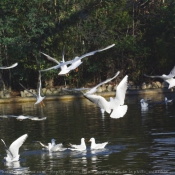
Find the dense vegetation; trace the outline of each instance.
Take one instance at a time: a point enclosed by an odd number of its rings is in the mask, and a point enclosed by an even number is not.
[[[2,0],[0,4],[0,65],[10,65],[18,61],[18,65],[16,68],[1,71],[1,79],[6,88],[19,89],[19,81],[29,87],[36,87],[38,75],[38,68],[43,69],[56,65],[49,61],[40,53],[41,51],[61,61],[62,50],[65,45],[65,61],[69,60],[88,52],[105,47],[114,43],[116,46],[109,50],[96,54],[88,58],[83,59],[83,64],[79,67],[78,71],[71,72],[66,78],[68,84],[76,86],[81,86],[91,82],[99,82],[107,78],[113,76],[119,69],[123,75],[128,74],[130,79],[138,84],[144,80],[143,73],[152,74],[157,74],[168,73],[174,67],[175,51],[175,4],[174,0],[97,0],[36,0],[29,1],[23,0]],[[55,85],[60,85],[64,84],[64,77],[58,77],[58,70],[47,71],[42,73],[42,81],[54,78]]]

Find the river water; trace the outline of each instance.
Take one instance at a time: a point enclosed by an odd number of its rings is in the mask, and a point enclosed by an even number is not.
[[[175,99],[174,91],[173,93],[154,95],[127,95],[125,101],[128,106],[128,110],[125,116],[119,119],[111,119],[108,114],[102,115],[98,107],[97,107],[86,99],[45,101],[45,107],[34,106],[33,102],[28,103],[0,104],[0,138],[4,140],[8,146],[16,139],[27,132],[28,137],[20,149],[20,161],[8,163],[3,160],[6,155],[4,145],[0,141],[0,174],[75,174],[123,174],[127,175],[132,174],[147,174],[152,175],[165,174],[175,174],[175,103],[170,105],[166,105],[162,102],[165,96]],[[66,150],[62,152],[50,153],[42,148],[36,141],[40,141],[46,144],[54,137],[57,143],[66,142],[64,143],[80,144],[80,139],[85,137],[87,148],[85,152]],[[90,150],[90,143],[87,141],[92,137],[96,138],[96,143],[109,142],[105,149],[94,151]],[[141,110],[139,102],[141,98],[151,98],[154,103],[146,110]],[[22,120],[18,120],[13,116],[28,115],[42,119],[47,118],[44,120],[32,120],[28,119]]]

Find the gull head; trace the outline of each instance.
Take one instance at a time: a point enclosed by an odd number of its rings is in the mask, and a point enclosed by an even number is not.
[[[96,139],[92,138],[88,141],[91,142],[95,142],[95,140]]]
[[[81,143],[84,143],[85,142],[85,138],[81,138]]]
[[[55,145],[55,141],[57,141],[55,139],[51,139],[51,143]]]
[[[141,103],[145,102],[145,100],[143,99],[141,99],[140,102]]]

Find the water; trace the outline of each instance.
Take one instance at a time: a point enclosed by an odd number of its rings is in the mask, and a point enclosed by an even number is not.
[[[41,109],[31,103],[0,104],[0,137],[5,141],[8,146],[16,139],[27,132],[29,136],[23,145],[20,149],[20,161],[12,163],[6,163],[3,159],[6,155],[3,144],[0,141],[0,174],[76,174],[138,174],[147,174],[151,175],[160,174],[175,174],[175,103],[171,105],[159,104],[153,105],[147,110],[141,110],[139,104],[140,98],[152,98],[152,101],[157,102],[163,101],[165,94],[160,95],[138,96],[139,95],[126,96],[126,103],[128,106],[128,110],[125,116],[119,119],[113,119],[109,117],[109,113],[102,116],[98,107],[97,107],[86,99],[67,100],[45,101],[45,107]],[[40,141],[46,144],[50,142],[51,138],[55,138],[58,144],[64,141],[68,143],[79,144],[82,137],[86,138],[87,150],[80,152],[67,150],[62,152],[50,153],[42,149],[40,145],[34,141]],[[91,137],[95,138],[97,143],[109,141],[105,149],[96,151],[89,150],[90,144],[88,141]],[[42,118],[47,116],[47,120],[37,121],[28,119],[20,121],[10,115],[28,115]],[[170,93],[165,96],[175,99],[175,93]]]

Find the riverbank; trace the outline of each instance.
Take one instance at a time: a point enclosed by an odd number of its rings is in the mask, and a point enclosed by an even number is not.
[[[175,93],[173,90],[173,92],[169,89],[159,88],[161,89],[154,89],[138,90],[127,90],[126,95],[140,95],[155,94],[170,93]],[[79,98],[84,98],[82,94],[80,93],[73,93],[75,94],[58,95],[46,96],[44,100],[44,101],[61,100],[67,100]],[[33,97],[25,97],[15,96],[17,97],[6,98],[2,98],[0,99],[0,103],[13,103],[30,102],[34,102],[37,100]],[[104,92],[98,93],[96,94],[101,95],[105,97],[112,96],[112,97],[115,96],[115,91],[110,91],[112,92]]]

